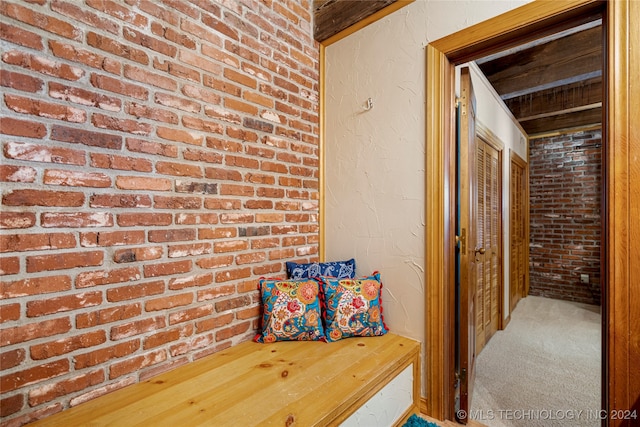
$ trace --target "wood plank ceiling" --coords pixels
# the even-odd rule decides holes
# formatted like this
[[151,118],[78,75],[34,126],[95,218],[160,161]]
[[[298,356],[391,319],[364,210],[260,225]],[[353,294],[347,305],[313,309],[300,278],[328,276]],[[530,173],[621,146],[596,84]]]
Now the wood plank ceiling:
[[[603,58],[603,38],[601,21],[597,20],[551,36],[477,60],[477,64],[529,136],[536,136],[576,129],[599,126],[602,121],[602,107],[603,91],[602,80]],[[396,1],[392,0],[314,0],[314,34],[317,41],[323,41]]]

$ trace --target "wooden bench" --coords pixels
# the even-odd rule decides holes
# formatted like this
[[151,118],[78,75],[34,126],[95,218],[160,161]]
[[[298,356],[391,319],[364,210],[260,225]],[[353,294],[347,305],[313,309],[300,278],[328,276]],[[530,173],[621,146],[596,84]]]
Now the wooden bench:
[[400,425],[413,413],[419,413],[420,379],[419,342],[389,333],[381,337],[351,338],[332,343],[314,342],[282,342],[267,344],[245,342],[134,385],[118,390],[36,422],[33,426],[216,426],[318,426],[341,425],[345,426]]

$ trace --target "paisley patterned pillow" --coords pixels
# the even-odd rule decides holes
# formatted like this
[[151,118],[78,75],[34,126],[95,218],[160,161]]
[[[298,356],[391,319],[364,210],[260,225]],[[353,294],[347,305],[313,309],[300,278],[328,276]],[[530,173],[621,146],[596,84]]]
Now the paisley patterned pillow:
[[328,277],[320,277],[324,298],[324,312],[325,334],[328,341],[337,341],[343,338],[358,336],[378,336],[386,334],[388,330],[383,321],[381,295],[382,285],[379,272],[374,272],[371,276],[357,279],[340,279]]
[[323,276],[341,278],[354,278],[356,268],[355,259],[351,259],[346,261],[342,261],[318,263],[305,263],[286,262],[286,266],[288,277],[292,279],[309,278],[313,278]]
[[301,340],[309,341],[316,340],[326,341],[322,324],[318,282],[310,279],[295,280],[261,279],[259,286],[261,293],[262,306],[263,310],[261,331],[256,334],[254,340],[258,342],[267,342]]

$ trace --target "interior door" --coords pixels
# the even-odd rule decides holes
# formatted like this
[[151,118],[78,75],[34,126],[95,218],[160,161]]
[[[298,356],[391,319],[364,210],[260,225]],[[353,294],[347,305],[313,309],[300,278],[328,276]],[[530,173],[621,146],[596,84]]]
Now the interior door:
[[477,266],[476,262],[477,236],[477,219],[476,200],[477,194],[475,188],[476,164],[475,100],[468,66],[461,69],[460,106],[459,159],[459,221],[460,225],[459,246],[460,259],[459,286],[459,370],[457,374],[460,385],[460,404],[456,416],[459,422],[466,424],[471,403],[475,372],[476,347],[475,343],[476,335],[475,329],[476,321],[476,288]]
[[510,312],[512,312],[521,298],[526,296],[528,292],[526,285],[528,257],[527,247],[528,245],[528,237],[526,231],[526,225],[527,219],[526,215],[528,194],[527,190],[528,180],[526,162],[516,154],[512,152],[511,156],[510,173],[510,278],[509,282],[510,306]]
[[477,240],[478,250],[475,257],[477,274],[476,283],[476,355],[478,355],[494,333],[498,330],[499,325],[500,281],[501,268],[500,263],[500,242],[502,237],[500,229],[501,201],[501,188],[500,155],[498,150],[481,138],[476,138],[476,172],[475,183],[476,193]]

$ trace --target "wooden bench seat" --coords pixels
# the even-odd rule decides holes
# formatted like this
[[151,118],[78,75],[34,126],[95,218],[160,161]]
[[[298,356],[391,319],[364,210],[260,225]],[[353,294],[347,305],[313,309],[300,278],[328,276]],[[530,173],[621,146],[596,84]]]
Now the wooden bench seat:
[[345,339],[334,343],[312,342],[282,342],[267,344],[245,342],[134,385],[118,390],[36,422],[33,426],[251,426],[266,425],[289,426],[367,425],[366,417],[376,416],[380,406],[396,398],[399,413],[389,425],[403,423],[411,413],[419,412],[420,380],[419,342],[389,333],[381,337]]

